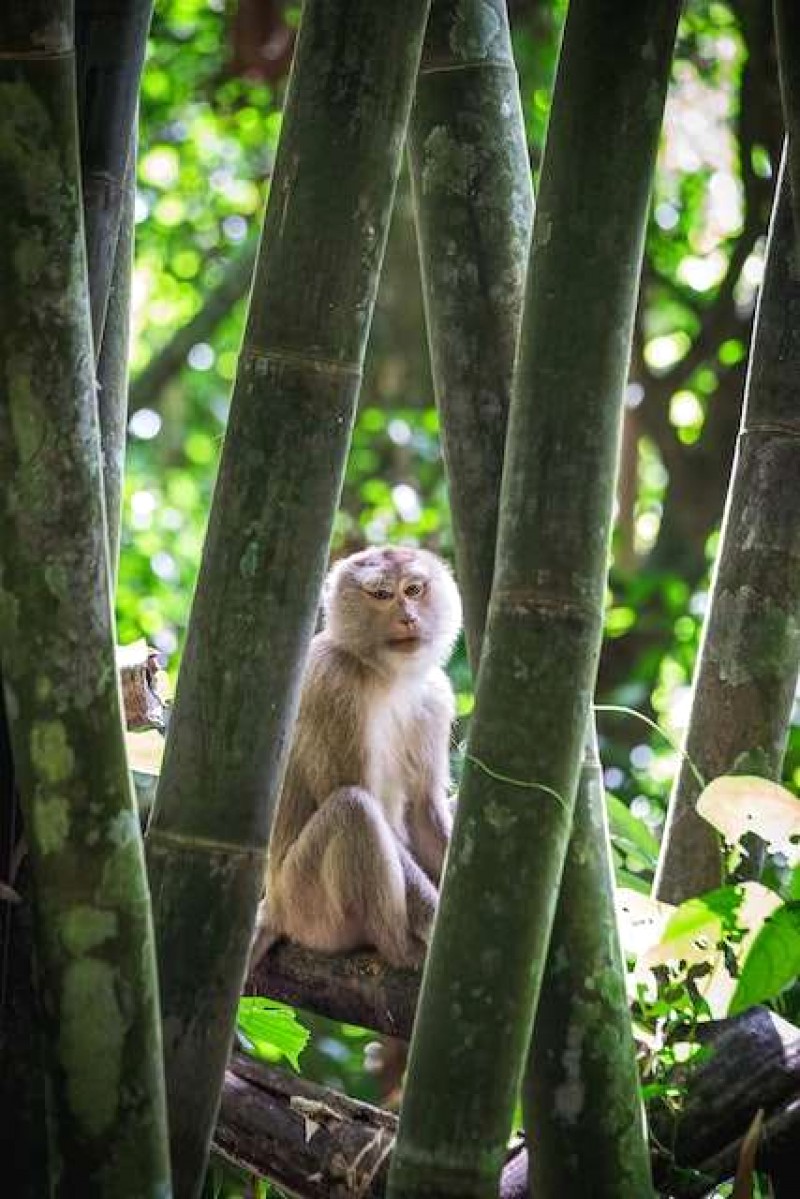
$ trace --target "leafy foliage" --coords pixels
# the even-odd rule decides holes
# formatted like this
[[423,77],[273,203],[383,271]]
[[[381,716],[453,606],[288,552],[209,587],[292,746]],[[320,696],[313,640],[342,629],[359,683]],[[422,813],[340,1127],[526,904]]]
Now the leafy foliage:
[[243,1048],[255,1057],[268,1062],[277,1062],[287,1059],[295,1070],[299,1070],[299,1057],[309,1041],[309,1031],[298,1019],[294,1010],[287,1005],[273,1000],[253,996],[240,998],[237,1016],[237,1033]]

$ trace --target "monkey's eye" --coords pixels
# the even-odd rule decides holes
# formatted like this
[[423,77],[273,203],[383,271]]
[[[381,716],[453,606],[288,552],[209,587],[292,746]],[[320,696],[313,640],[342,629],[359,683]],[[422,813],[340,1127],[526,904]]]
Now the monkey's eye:
[[405,596],[408,598],[418,598],[424,593],[424,584],[420,582],[414,582],[407,585],[404,590]]

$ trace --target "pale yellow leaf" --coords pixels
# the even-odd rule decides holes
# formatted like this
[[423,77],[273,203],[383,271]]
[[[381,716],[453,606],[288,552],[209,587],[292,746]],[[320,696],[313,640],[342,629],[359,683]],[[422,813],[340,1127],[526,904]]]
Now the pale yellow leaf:
[[616,912],[622,948],[627,956],[638,957],[659,942],[675,908],[671,905],[629,888],[617,888],[615,895]]
[[145,664],[149,654],[153,652],[149,649],[147,641],[143,638],[124,646],[116,646],[116,663],[118,669],[129,668]]
[[156,729],[142,732],[127,732],[125,736],[129,766],[132,771],[147,775],[159,775],[163,758],[165,739]]
[[774,852],[781,852],[795,862],[800,854],[800,800],[785,788],[769,780],[754,776],[723,776],[712,781],[701,794],[697,804],[697,812],[718,830],[729,844],[736,844],[746,833],[754,833],[767,842]]

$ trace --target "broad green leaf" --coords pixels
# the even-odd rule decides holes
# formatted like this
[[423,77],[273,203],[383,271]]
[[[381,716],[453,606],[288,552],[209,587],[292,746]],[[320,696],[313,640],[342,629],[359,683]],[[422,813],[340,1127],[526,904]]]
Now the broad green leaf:
[[237,1018],[237,1030],[246,1050],[256,1057],[273,1062],[285,1058],[299,1071],[299,1056],[308,1043],[310,1033],[298,1020],[294,1009],[278,1002],[260,997],[243,997],[239,1002]]
[[800,975],[800,904],[788,904],[778,908],[769,915],[754,940],[744,960],[739,979],[730,1003],[729,1014],[734,1015],[756,1004],[773,998]]
[[627,806],[615,796],[607,793],[606,798],[610,829],[612,837],[623,841],[636,848],[653,870],[657,863],[659,851],[658,841],[644,823],[632,814]]
[[697,812],[716,828],[730,844],[737,844],[745,834],[756,834],[766,842],[774,852],[781,852],[794,861],[800,856],[800,801],[787,789],[772,781],[755,776],[723,776],[712,781],[701,794],[697,806]]
[[651,889],[650,883],[644,878],[630,872],[623,866],[615,865],[615,876],[618,887],[629,890],[644,896],[649,896]]

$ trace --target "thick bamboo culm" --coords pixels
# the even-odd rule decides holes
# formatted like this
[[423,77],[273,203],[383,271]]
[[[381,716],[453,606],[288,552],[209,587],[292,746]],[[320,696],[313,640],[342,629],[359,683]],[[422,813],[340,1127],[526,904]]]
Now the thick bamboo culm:
[[[785,162],[780,174],[769,237],[762,290],[756,314],[741,425],[706,618],[696,667],[690,715],[684,742],[685,755],[671,798],[655,887],[658,896],[673,904],[720,885],[722,878],[721,848],[717,832],[694,811],[701,786],[695,770],[705,782],[729,772],[779,777],[786,744],[800,662],[800,392],[800,278],[795,269],[796,256],[789,174]],[[756,867],[760,856],[753,846]]]
[[409,128],[409,152],[431,362],[452,511],[457,573],[464,606],[467,644],[472,667],[476,674],[493,573],[503,455],[533,216],[531,173],[505,0],[433,0]]
[[303,662],[313,627],[359,388],[362,364],[427,15],[428,0],[397,0],[377,5],[366,0],[310,0],[304,7],[233,400],[147,850],[158,940],[174,1181],[179,1199],[195,1196],[202,1179],[260,892],[269,819],[280,778],[283,753],[295,711]]
[[52,1194],[87,1199],[161,1199],[170,1192],[160,1028],[149,901],[138,821],[126,762],[115,661],[85,252],[80,196],[72,6],[67,0],[35,0],[31,4],[6,6],[0,17],[0,210],[6,235],[0,248],[0,319],[5,386],[0,396],[0,655],[17,780],[22,802],[33,879],[37,984],[43,1004],[56,1151]]
[[100,355],[116,257],[116,249],[125,197],[126,175],[135,153],[135,131],[140,82],[154,0],[75,0],[78,96],[83,198],[93,336],[96,358]]
[[773,0],[773,9],[780,88],[786,135],[787,174],[790,182],[791,202],[793,214],[793,232],[795,252],[793,269],[795,277],[800,276],[800,9],[795,0]]
[[599,647],[620,416],[654,160],[679,5],[674,3],[622,12],[608,0],[572,0],[561,58],[536,215],[522,334],[506,449],[495,577],[459,805],[431,954],[426,969],[390,1186],[392,1198],[448,1194],[481,1197],[495,1194],[544,964],[566,850]]
[[130,304],[133,262],[135,183],[135,152],[132,148],[126,179],[102,344],[98,360],[98,407],[103,470],[104,495],[109,544],[109,555],[112,577],[116,580],[120,544],[128,407]]
[[[466,633],[473,667],[477,669],[493,570],[504,443],[532,217],[530,168],[504,1],[493,4],[496,27],[490,58],[459,62],[451,46],[471,42],[487,7],[434,0],[412,114],[409,140],[429,339],[453,516],[458,573],[464,603]],[[545,1123],[558,1124],[557,1091],[565,1082],[558,1067],[579,1019],[592,1046],[581,1062],[582,1123],[596,1131],[591,1137],[577,1136],[567,1160],[555,1144],[544,1151],[553,1161],[570,1162],[571,1175],[597,1178],[596,1161],[607,1163],[610,1177],[635,1162],[635,1176],[646,1189],[646,1149],[622,959],[618,942],[602,782],[593,729],[588,742],[542,996],[531,1070],[537,1081],[533,1124],[542,1140],[555,1136]],[[611,1127],[606,1118],[610,1093],[621,1118]],[[575,1182],[572,1176],[562,1180],[565,1194]],[[603,987],[592,985],[602,975]]]

